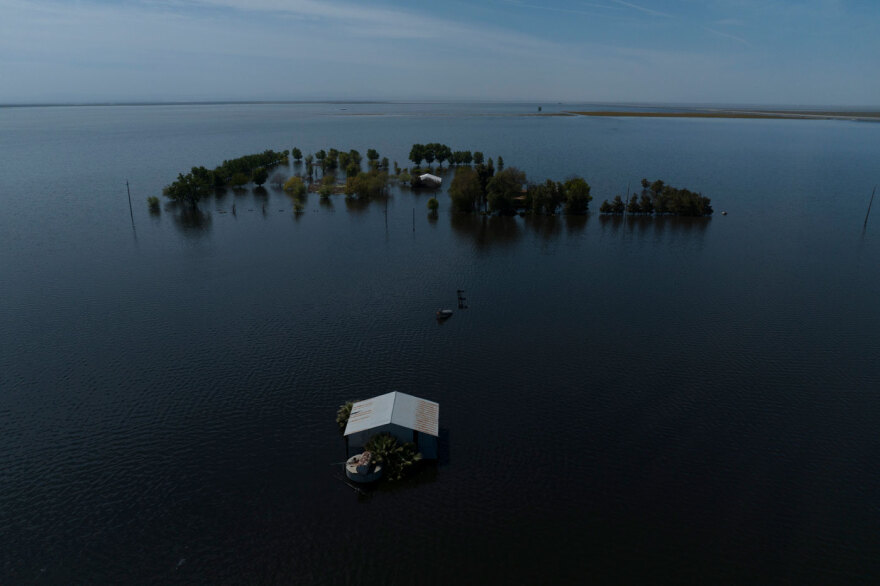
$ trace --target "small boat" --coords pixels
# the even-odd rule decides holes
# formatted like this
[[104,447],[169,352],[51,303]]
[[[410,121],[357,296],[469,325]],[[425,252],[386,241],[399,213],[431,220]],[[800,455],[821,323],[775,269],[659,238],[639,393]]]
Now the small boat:
[[373,461],[371,452],[367,451],[351,457],[345,462],[345,470],[347,478],[358,483],[369,483],[380,479],[382,475],[382,466]]
[[452,316],[453,312],[453,310],[449,309],[439,309],[436,313],[436,317],[440,320],[447,319]]

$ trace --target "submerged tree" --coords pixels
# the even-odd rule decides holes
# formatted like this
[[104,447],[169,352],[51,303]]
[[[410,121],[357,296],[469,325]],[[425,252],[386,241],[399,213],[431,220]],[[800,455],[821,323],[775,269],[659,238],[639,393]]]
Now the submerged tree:
[[565,208],[566,213],[575,215],[587,213],[590,201],[592,200],[590,185],[581,177],[574,177],[564,182]]
[[509,214],[515,212],[515,198],[522,195],[523,186],[526,182],[526,176],[524,172],[514,167],[510,167],[496,174],[489,181],[487,187],[487,199],[491,210],[503,214]]
[[285,182],[283,187],[284,191],[296,197],[302,197],[306,192],[306,188],[301,177],[296,176],[292,176]]
[[457,168],[449,189],[449,193],[452,205],[455,211],[467,213],[472,212],[479,203],[483,194],[478,173],[472,167],[460,167]]
[[258,186],[262,186],[268,178],[268,171],[263,167],[258,167],[253,171],[252,178],[253,183]]
[[163,189],[163,195],[174,201],[181,203],[186,203],[195,208],[199,200],[211,192],[211,188],[206,175],[202,173],[199,169],[194,167],[191,172],[185,175],[179,174],[177,180]]

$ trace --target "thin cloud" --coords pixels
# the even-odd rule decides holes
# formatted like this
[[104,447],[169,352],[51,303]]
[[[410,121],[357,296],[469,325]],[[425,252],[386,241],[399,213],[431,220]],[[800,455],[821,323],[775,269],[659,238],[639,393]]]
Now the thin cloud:
[[[567,14],[572,14],[586,16],[599,16],[603,13],[593,11],[573,9],[544,5],[539,5],[529,4],[515,0],[505,0],[506,3],[515,7],[560,13]],[[583,3],[579,5],[589,8],[595,8],[607,10],[619,10],[619,8],[614,6]]]
[[718,36],[736,41],[746,46],[751,48],[753,46],[750,42],[743,38],[726,32],[718,31],[708,27],[700,27],[707,31]]
[[641,6],[621,0],[610,0],[614,3],[634,9],[654,16],[667,17],[671,17],[672,15],[662,12]]

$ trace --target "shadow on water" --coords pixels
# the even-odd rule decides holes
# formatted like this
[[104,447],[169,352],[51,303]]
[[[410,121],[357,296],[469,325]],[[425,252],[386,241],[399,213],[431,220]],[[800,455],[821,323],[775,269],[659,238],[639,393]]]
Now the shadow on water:
[[473,242],[478,248],[483,249],[495,245],[509,245],[514,243],[521,237],[522,233],[515,217],[507,216],[484,216],[477,214],[461,214],[453,213],[450,217],[451,226],[455,235],[459,238]]

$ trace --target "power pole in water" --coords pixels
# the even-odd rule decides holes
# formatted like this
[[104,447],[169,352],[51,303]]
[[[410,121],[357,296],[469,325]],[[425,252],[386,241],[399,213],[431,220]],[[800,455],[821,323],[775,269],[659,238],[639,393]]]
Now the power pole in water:
[[866,228],[867,223],[874,197],[876,190],[876,185],[874,189],[872,192],[871,201],[870,199],[869,205],[864,223],[863,228]]
[[133,212],[130,193],[130,188],[128,180],[126,180],[126,185],[128,196],[128,200],[130,208],[130,213],[132,225],[134,228]]

